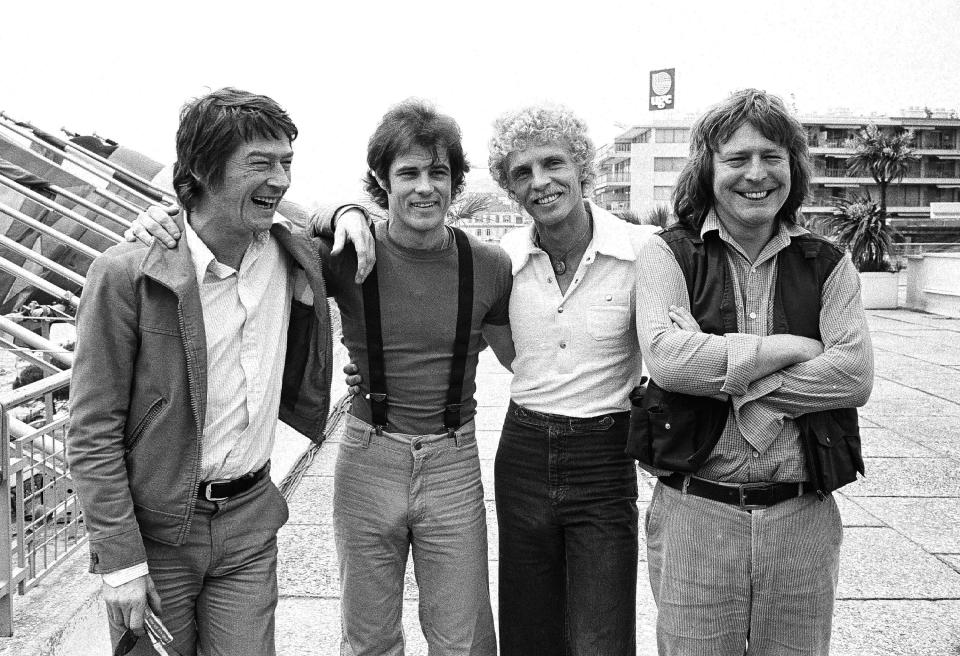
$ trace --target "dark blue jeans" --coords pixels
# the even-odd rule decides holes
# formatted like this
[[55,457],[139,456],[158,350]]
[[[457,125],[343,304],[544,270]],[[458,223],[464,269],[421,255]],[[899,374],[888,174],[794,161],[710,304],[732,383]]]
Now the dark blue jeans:
[[624,454],[628,420],[628,412],[581,419],[531,411],[510,402],[495,462],[495,488],[499,535],[499,608],[501,656],[635,656],[636,642],[636,585],[638,550],[637,474],[633,460]]

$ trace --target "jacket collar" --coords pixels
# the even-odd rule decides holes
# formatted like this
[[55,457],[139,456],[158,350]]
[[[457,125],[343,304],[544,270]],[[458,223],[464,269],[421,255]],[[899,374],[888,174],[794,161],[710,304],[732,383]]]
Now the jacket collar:
[[[201,247],[191,251],[190,241],[187,237],[187,227],[185,209],[181,211],[174,219],[183,236],[171,250],[157,240],[150,247],[140,266],[141,272],[169,288],[181,296],[202,277],[202,272],[206,270],[213,258],[212,254],[203,242],[197,237],[195,241]],[[284,247],[290,247],[292,223],[278,213],[275,217],[269,233],[279,240]],[[283,233],[283,238],[277,233]]]
[[[587,248],[586,254],[600,254],[626,261],[635,261],[636,257],[632,244],[627,223],[589,201],[584,202],[593,219],[593,236]],[[535,224],[531,224],[514,232],[504,238],[501,245],[511,257],[513,276],[523,269],[532,255],[545,253],[536,243],[536,231]]]

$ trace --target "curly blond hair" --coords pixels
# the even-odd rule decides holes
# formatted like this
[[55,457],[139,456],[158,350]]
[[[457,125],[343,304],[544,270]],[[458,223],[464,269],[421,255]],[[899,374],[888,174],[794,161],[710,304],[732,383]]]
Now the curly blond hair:
[[596,151],[593,142],[587,134],[587,124],[563,106],[531,106],[505,113],[494,121],[494,133],[489,143],[489,172],[499,186],[510,193],[506,167],[509,154],[536,145],[559,142],[568,147],[574,161],[581,169],[581,189],[585,196],[595,176],[593,165]]

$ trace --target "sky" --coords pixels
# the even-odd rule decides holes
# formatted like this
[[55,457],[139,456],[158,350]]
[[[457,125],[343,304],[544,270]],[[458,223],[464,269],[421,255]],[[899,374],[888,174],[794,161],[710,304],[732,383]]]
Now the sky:
[[473,171],[469,180],[486,180],[487,143],[494,118],[505,111],[540,102],[566,105],[585,120],[598,147],[632,125],[667,116],[647,110],[649,70],[676,68],[676,115],[697,114],[739,88],[751,86],[777,93],[804,115],[843,107],[857,113],[895,114],[911,105],[960,111],[960,2],[954,0],[643,1],[533,2],[524,1],[344,0],[323,3],[173,0],[157,3],[104,0],[7,3],[0,17],[0,43],[7,58],[0,80],[0,110],[50,131],[97,132],[165,163],[172,161],[179,109],[185,101],[225,85],[269,95],[287,109],[299,128],[290,198],[306,205],[359,197],[367,139],[388,107],[408,97],[424,97],[459,121]]

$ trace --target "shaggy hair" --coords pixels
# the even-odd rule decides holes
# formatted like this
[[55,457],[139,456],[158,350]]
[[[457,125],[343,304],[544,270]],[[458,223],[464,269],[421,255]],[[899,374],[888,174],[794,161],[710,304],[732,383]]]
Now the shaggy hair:
[[[411,98],[394,106],[384,115],[368,143],[367,154],[368,171],[363,180],[364,188],[378,206],[384,209],[388,209],[389,172],[392,161],[416,145],[431,152],[434,162],[440,161],[440,151],[445,151],[448,158],[451,172],[451,199],[455,199],[463,190],[465,185],[465,174],[471,169],[464,153],[460,128],[453,118],[440,113],[426,101]],[[378,176],[388,187],[383,190],[377,180]]]
[[491,176],[505,190],[512,195],[509,185],[507,163],[510,153],[532,146],[560,142],[568,148],[575,164],[581,168],[581,191],[586,196],[595,176],[593,164],[596,152],[593,142],[587,134],[587,124],[565,107],[531,106],[501,115],[494,123],[494,133],[489,143],[489,168]]
[[217,189],[222,185],[227,161],[240,144],[256,139],[287,139],[293,143],[299,131],[286,112],[272,98],[226,87],[187,102],[182,109],[176,139],[177,160],[174,166],[173,183],[180,205],[190,211],[196,206],[205,189]]
[[713,193],[713,157],[721,145],[726,143],[743,124],[749,123],[767,139],[788,150],[791,188],[787,198],[777,215],[778,220],[795,224],[810,187],[811,169],[806,131],[797,119],[791,115],[779,97],[756,89],[744,89],[733,94],[727,100],[711,109],[696,121],[691,132],[689,159],[680,174],[673,193],[674,212],[679,221],[698,233],[715,201]]

